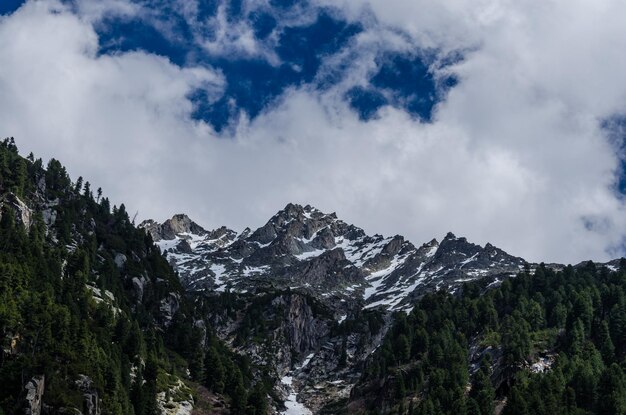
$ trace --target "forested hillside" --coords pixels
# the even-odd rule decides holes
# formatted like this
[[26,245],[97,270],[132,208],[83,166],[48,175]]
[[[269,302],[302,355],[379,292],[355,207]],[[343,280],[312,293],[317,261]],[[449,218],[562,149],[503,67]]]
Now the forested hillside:
[[626,414],[626,260],[622,259],[619,269],[612,270],[589,263],[575,268],[569,266],[557,272],[542,265],[533,273],[527,271],[489,291],[481,282],[466,284],[460,297],[441,292],[424,296],[409,315],[397,314],[394,326],[370,361],[361,382],[353,391],[347,413],[450,414],[484,415],[496,412],[506,415],[541,414]]
[[[12,138],[0,142],[0,304],[0,414],[28,413],[153,414],[198,402],[197,385],[205,385],[218,394],[214,401],[232,408],[232,413],[264,414],[267,407],[264,382],[253,382],[252,368],[245,359],[232,353],[216,337],[182,290],[176,275],[146,233],[134,226],[123,205],[113,207],[100,189],[95,191],[81,178],[72,182],[63,166],[55,159],[44,165],[41,159],[21,158]],[[204,402],[205,409],[210,410],[210,403]]]

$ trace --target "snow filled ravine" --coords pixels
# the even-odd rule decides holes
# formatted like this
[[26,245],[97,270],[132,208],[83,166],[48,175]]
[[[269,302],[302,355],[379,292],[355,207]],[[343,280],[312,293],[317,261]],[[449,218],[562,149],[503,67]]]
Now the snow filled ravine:
[[293,376],[284,376],[281,380],[282,383],[287,386],[289,390],[289,394],[285,403],[286,410],[280,413],[286,415],[312,415],[312,411],[305,406],[301,403],[297,402],[297,394],[293,388]]

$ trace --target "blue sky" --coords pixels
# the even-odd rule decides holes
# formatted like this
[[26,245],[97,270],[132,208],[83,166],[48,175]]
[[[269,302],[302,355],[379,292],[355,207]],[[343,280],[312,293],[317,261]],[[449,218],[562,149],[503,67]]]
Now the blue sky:
[[[223,95],[212,101],[201,88],[190,95],[196,107],[193,116],[210,124],[219,132],[231,125],[242,110],[253,119],[267,108],[272,106],[286,89],[292,87],[331,88],[343,80],[351,68],[349,63],[343,62],[320,71],[325,60],[330,59],[353,44],[357,35],[365,30],[361,22],[348,22],[338,9],[330,7],[316,7],[302,2],[276,1],[265,4],[249,4],[239,1],[221,3],[216,1],[199,2],[201,6],[189,13],[181,13],[175,2],[144,1],[135,3],[151,11],[130,17],[115,15],[99,20],[95,25],[100,41],[100,54],[111,54],[139,50],[165,56],[178,66],[204,66],[219,70],[225,77],[226,85]],[[363,120],[375,117],[379,108],[388,105],[403,109],[413,116],[427,122],[431,120],[433,108],[438,101],[444,98],[446,89],[455,83],[453,76],[435,80],[429,66],[437,63],[437,52],[415,49],[401,52],[378,51],[375,68],[362,83],[347,89],[346,99]],[[248,28],[261,49],[258,54],[233,50],[210,51],[202,47],[204,41],[216,42],[220,25],[231,24]],[[209,21],[217,16],[219,7],[225,8],[223,20]],[[270,62],[262,53],[274,55],[277,62]],[[406,82],[410,78],[417,82]]]
[[599,5],[532,0],[523,4],[486,0],[477,5],[469,1],[381,0],[328,1],[252,0],[70,0],[8,1],[0,2],[0,91],[5,97],[0,122],[24,150],[65,161],[73,175],[89,177],[117,201],[124,201],[142,217],[163,218],[184,211],[208,227],[225,224],[237,228],[259,225],[287,202],[311,203],[377,233],[404,234],[417,244],[452,231],[482,244],[488,241],[533,260],[574,262],[585,258],[605,259],[625,254],[626,230],[626,82],[620,50],[626,36],[618,17],[625,7],[618,1],[602,0]]

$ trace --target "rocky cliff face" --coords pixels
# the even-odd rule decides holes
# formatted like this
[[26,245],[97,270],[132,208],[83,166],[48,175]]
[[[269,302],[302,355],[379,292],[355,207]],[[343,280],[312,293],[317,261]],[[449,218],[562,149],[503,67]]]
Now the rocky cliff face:
[[101,415],[102,411],[98,392],[94,384],[92,379],[87,376],[83,375],[79,375],[78,379],[75,382],[78,389],[83,395],[84,400],[83,403],[83,415]]
[[238,353],[248,356],[253,364],[266,368],[267,372],[276,380],[276,392],[286,400],[288,405],[297,405],[304,401],[306,408],[299,407],[303,414],[308,410],[316,412],[325,405],[341,396],[347,397],[353,384],[357,381],[360,373],[356,368],[379,344],[390,316],[377,311],[358,311],[354,317],[335,318],[336,310],[308,294],[287,289],[253,295],[246,293],[237,296],[239,302],[231,307],[218,306],[209,312],[211,325],[218,329],[220,337],[229,343]]
[[16,195],[12,193],[8,193],[1,197],[0,198],[0,217],[1,215],[2,207],[6,206],[12,209],[15,213],[15,217],[16,223],[22,224],[26,229],[26,230],[30,229],[32,212],[30,208]]
[[24,414],[31,415],[39,415],[42,413],[43,397],[45,386],[45,378],[42,374],[41,376],[35,376],[26,384],[25,389],[26,394],[25,398],[24,407]]

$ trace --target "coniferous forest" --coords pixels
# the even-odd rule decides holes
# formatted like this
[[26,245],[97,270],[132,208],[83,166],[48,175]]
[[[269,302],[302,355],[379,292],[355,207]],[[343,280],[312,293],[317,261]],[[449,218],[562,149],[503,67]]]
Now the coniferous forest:
[[543,414],[626,414],[626,260],[622,259],[620,271],[610,271],[606,267],[598,268],[592,263],[575,269],[570,266],[557,272],[542,265],[533,273],[526,271],[511,279],[504,280],[498,288],[488,289],[479,282],[465,285],[461,296],[440,292],[424,296],[408,316],[403,313],[397,314],[394,325],[381,347],[369,363],[356,396],[367,403],[371,413],[379,413],[382,408],[398,414],[457,414],[480,415],[493,414],[496,410],[504,415]]
[[262,380],[253,381],[251,368],[244,357],[233,354],[219,341],[183,292],[176,275],[145,232],[135,227],[123,205],[113,207],[100,189],[94,191],[81,177],[73,183],[61,163],[53,159],[46,165],[39,159],[21,157],[13,139],[5,139],[0,144],[0,338],[2,345],[0,360],[0,414],[24,413],[26,396],[25,385],[32,379],[44,378],[43,403],[47,413],[65,413],[144,414],[158,414],[157,393],[167,392],[172,400],[183,399],[196,392],[196,385],[202,385],[225,396],[234,414],[258,414],[266,412],[265,385]]

